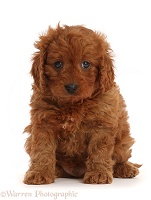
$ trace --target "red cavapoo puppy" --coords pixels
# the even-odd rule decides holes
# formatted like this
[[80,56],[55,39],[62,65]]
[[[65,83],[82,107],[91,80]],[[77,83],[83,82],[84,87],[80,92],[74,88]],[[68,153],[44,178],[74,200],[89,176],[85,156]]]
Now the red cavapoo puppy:
[[103,34],[95,32],[82,26],[62,26],[58,25],[56,29],[49,27],[47,33],[41,36],[39,41],[35,42],[35,47],[39,50],[34,54],[31,72],[34,80],[33,87],[33,94],[31,98],[31,124],[25,128],[25,132],[29,133],[25,146],[26,150],[30,157],[30,165],[29,169],[25,175],[24,183],[29,184],[48,184],[54,182],[56,177],[83,177],[84,183],[92,184],[111,183],[114,177],[127,178],[135,177],[139,173],[138,169],[140,165],[131,163],[127,160],[131,157],[131,147],[135,141],[130,135],[130,130],[125,102],[114,80],[114,69],[112,55],[112,51]]

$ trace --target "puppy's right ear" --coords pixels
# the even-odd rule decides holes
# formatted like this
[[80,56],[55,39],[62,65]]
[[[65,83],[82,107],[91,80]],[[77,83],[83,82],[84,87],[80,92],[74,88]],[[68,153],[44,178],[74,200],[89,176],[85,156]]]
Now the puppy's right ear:
[[45,33],[39,37],[39,41],[36,41],[34,44],[35,48],[38,49],[38,52],[34,53],[32,59],[32,67],[30,72],[34,80],[34,82],[33,86],[37,88],[36,89],[42,92],[44,92],[46,84],[44,69],[45,62],[46,58],[46,54],[47,48],[50,43],[51,40],[54,33],[54,29],[53,29],[50,27],[49,27],[47,32]]
[[34,46],[39,50],[38,52],[34,53],[32,60],[33,62],[32,67],[30,72],[33,77],[34,81],[34,82],[33,86],[37,89],[42,92],[44,92],[46,88],[46,78],[44,69],[45,65],[47,51],[47,47],[48,47],[51,41],[53,41],[54,37],[61,31],[62,31],[62,28],[61,28],[58,23],[57,29],[52,29],[54,28],[49,27],[46,33],[45,33],[39,37],[40,40],[36,42],[35,42]]
[[42,92],[42,90],[43,92],[45,88],[45,84],[44,69],[45,56],[44,52],[41,52],[41,50],[38,52],[34,53],[32,60],[33,62],[32,67],[30,72],[34,80],[34,85],[36,88],[37,89]]

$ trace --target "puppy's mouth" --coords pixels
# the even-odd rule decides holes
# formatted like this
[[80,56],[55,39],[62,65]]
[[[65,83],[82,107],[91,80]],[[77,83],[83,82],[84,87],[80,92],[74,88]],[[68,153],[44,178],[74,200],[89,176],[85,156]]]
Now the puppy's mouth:
[[82,91],[77,91],[75,92],[66,92],[61,95],[62,94],[57,95],[56,93],[55,97],[58,99],[56,100],[62,104],[63,104],[66,103],[64,104],[70,103],[83,102],[84,98],[85,99],[91,98],[92,94],[93,93],[89,93],[86,91],[80,92]]
[[78,102],[84,99],[85,97],[81,95],[73,94],[68,94],[61,96],[60,98],[60,95],[57,99],[61,102],[67,103],[71,103]]
[[94,90],[94,88],[93,86],[87,87],[84,85],[81,86],[81,85],[74,83],[69,83],[62,85],[62,87],[58,86],[60,87],[52,87],[51,90],[54,97],[58,102],[63,103],[67,103],[80,102],[84,100],[84,99],[91,98],[93,94]]

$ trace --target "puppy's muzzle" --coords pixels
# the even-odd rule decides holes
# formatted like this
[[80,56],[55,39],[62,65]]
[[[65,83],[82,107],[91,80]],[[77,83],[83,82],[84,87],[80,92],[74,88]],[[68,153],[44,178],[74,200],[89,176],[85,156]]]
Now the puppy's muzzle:
[[64,86],[68,93],[70,94],[74,94],[76,91],[78,87],[79,86],[73,83],[69,83],[71,84],[68,84]]

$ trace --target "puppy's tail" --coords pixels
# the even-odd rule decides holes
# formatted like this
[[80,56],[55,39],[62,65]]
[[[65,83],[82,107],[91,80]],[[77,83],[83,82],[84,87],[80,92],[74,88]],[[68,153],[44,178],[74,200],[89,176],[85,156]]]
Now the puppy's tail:
[[25,128],[23,132],[24,133],[30,133],[31,131],[31,125],[29,125],[26,127]]
[[143,164],[132,163],[135,167],[140,168],[142,165]]

